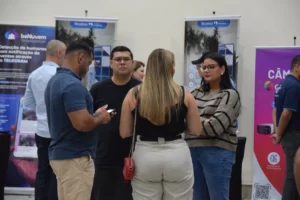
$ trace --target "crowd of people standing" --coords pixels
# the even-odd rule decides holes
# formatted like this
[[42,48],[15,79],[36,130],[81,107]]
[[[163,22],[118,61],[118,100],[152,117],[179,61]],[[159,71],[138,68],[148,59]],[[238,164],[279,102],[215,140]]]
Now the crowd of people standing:
[[[36,110],[38,118],[36,137],[39,164],[35,194],[37,199],[84,200],[127,200],[132,199],[171,200],[218,200],[229,200],[229,186],[232,167],[235,161],[235,154],[237,146],[236,124],[241,108],[240,94],[232,83],[225,58],[217,53],[206,53],[195,64],[202,79],[200,84],[190,91],[176,83],[173,77],[176,70],[175,56],[171,51],[164,49],[154,49],[145,63],[135,60],[130,48],[123,46],[117,46],[111,51],[110,64],[113,73],[110,79],[94,83],[89,92],[82,82],[82,78],[87,74],[89,67],[94,61],[92,47],[83,41],[76,41],[66,46],[61,41],[53,40],[48,43],[46,61],[30,75],[23,102]],[[134,177],[129,183],[125,182],[123,176],[124,158],[128,156],[132,144],[134,146],[133,159],[135,163]],[[133,131],[135,137],[132,143]]]

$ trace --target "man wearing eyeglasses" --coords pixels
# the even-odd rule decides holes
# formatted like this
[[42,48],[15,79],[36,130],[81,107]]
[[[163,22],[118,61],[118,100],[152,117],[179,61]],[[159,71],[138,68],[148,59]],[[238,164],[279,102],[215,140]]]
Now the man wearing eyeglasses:
[[133,55],[129,48],[122,46],[117,46],[112,50],[110,59],[111,59],[110,63],[113,74],[112,78],[97,83],[93,85],[90,91],[94,101],[94,110],[107,104],[109,109],[115,109],[116,114],[110,123],[103,126],[99,126],[97,130],[98,140],[95,162],[95,173],[92,200],[100,200],[104,199],[115,200],[132,200],[132,191],[130,183],[124,183],[124,179],[122,171],[123,170],[124,158],[128,156],[132,139],[122,139],[119,132],[120,118],[122,103],[129,90],[141,82],[133,78],[132,79],[133,65]]

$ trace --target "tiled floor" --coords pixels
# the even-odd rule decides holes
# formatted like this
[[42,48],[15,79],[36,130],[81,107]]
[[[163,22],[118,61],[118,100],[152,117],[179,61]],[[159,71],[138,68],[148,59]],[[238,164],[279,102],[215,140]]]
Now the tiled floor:
[[[13,195],[15,196],[8,195],[10,196],[5,196],[4,200],[34,200],[34,197],[32,196],[17,196]],[[245,200],[251,200],[249,199],[242,199]]]
[[5,195],[5,196],[4,200],[34,200],[34,196],[32,194],[31,196],[25,195],[27,196],[23,195]]
[[[5,195],[5,196],[4,200],[34,200],[34,198],[33,194],[29,195]],[[252,190],[251,186],[243,186],[243,200],[250,200],[251,198],[251,188]]]
[[[8,195],[10,196],[5,196],[4,200],[34,200],[34,197],[32,196],[17,196],[13,195],[15,196]],[[249,199],[242,199],[245,200],[251,200]]]
[[[10,195],[6,195],[4,199],[5,200],[34,200],[34,196],[22,196]],[[242,199],[245,200],[251,200],[249,199]]]

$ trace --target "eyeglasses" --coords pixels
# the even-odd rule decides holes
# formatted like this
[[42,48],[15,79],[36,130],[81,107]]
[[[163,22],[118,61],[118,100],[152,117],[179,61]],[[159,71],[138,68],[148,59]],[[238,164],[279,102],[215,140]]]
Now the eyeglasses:
[[115,58],[112,60],[119,63],[123,61],[122,60],[125,62],[128,62],[132,60],[131,58],[127,57],[122,57],[124,58],[120,57],[116,57],[118,58]]
[[201,71],[204,72],[207,68],[209,72],[210,71],[213,71],[215,69],[216,65],[212,64],[211,65],[203,66],[204,65],[200,66],[197,66],[198,69],[199,67]]

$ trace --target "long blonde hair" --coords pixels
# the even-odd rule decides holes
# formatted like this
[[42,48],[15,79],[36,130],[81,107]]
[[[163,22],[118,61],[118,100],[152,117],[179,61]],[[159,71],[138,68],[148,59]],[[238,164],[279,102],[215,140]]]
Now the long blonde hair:
[[142,83],[140,92],[141,100],[139,110],[140,115],[146,118],[152,123],[156,125],[162,125],[171,121],[171,111],[172,107],[176,104],[176,112],[178,111],[181,99],[181,89],[179,85],[175,83],[173,79],[174,71],[174,66],[175,62],[173,53],[167,50],[163,49],[155,49],[150,55],[148,59],[147,66],[147,71],[143,83]]

